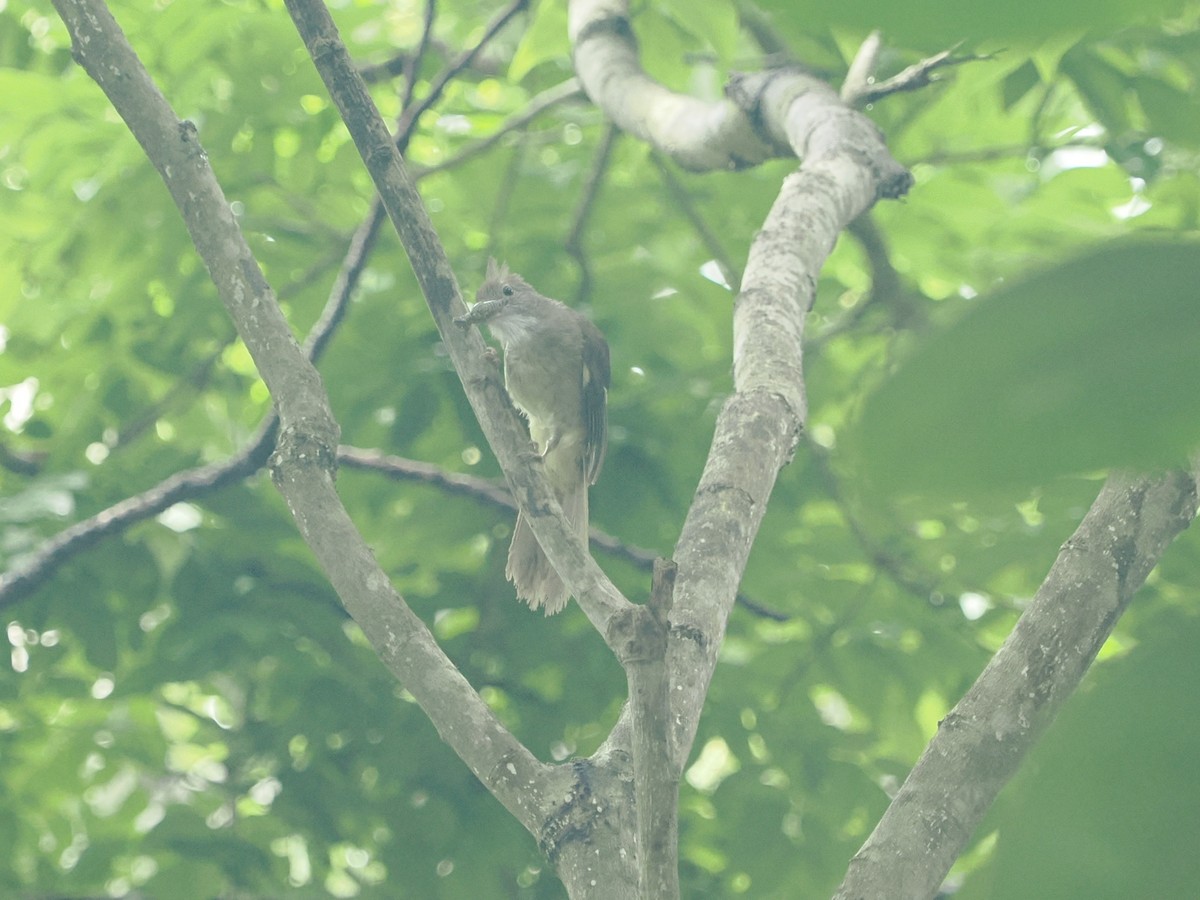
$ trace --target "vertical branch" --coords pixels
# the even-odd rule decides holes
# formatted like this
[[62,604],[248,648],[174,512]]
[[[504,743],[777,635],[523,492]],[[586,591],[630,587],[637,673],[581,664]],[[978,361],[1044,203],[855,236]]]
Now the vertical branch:
[[627,675],[631,721],[636,813],[639,896],[643,900],[671,900],[679,897],[677,816],[679,767],[670,753],[669,705],[669,680],[666,663],[667,636],[677,568],[675,562],[661,559],[655,561],[651,596],[648,605],[632,607],[617,619],[619,631],[613,646]]

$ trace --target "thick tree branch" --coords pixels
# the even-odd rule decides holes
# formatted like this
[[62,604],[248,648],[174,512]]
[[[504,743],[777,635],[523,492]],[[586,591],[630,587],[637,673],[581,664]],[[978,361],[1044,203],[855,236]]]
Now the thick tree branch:
[[639,875],[639,897],[649,900],[671,900],[679,897],[678,862],[678,784],[681,771],[669,754],[669,684],[665,657],[670,614],[677,568],[673,562],[658,560],[655,564],[652,590],[649,603],[644,606],[634,606],[620,622],[620,639],[614,646],[628,679],[634,776],[636,790],[637,856]]
[[855,856],[836,898],[856,899],[933,896],[990,805],[1077,686],[1133,596],[1170,543],[1197,515],[1197,477],[1180,471],[1157,477],[1111,476],[1075,533],[1064,545],[1044,582],[1006,641],[965,696],[948,715],[870,837]]
[[292,336],[271,291],[243,239],[191,125],[180,122],[153,83],[105,6],[98,0],[57,0],[56,6],[72,36],[73,54],[109,97],[155,165],[184,216],[184,220],[230,314],[276,402],[280,420],[280,440],[273,457],[273,475],[305,539],[328,574],[337,593],[381,657],[431,717],[442,736],[519,821],[533,830],[556,804],[568,778],[539,762],[509,734],[437,645],[429,631],[397,595],[352,524],[335,491],[332,478],[337,432],[319,376]]
[[828,87],[786,99],[796,83],[785,81],[774,87],[768,82],[758,94],[762,103],[784,103],[788,110],[779,123],[805,152],[800,170],[786,178],[781,191],[751,249],[734,312],[734,393],[719,415],[710,455],[674,554],[679,573],[669,649],[676,762],[681,763],[689,752],[740,578],[780,468],[790,460],[806,417],[801,347],[805,317],[813,301],[820,269],[840,231],[878,199],[907,187],[909,176],[887,154],[873,128],[863,128],[854,113],[832,109],[839,103]]
[[713,103],[672,92],[650,78],[641,67],[626,0],[571,0],[568,10],[568,30],[577,74],[589,96],[618,127],[672,157],[680,166],[697,171],[742,168],[780,155],[787,150],[759,135],[738,106],[726,100]]

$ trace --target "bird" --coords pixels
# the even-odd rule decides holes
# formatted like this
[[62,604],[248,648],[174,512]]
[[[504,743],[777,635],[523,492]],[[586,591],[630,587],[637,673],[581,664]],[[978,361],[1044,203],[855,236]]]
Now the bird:
[[[541,294],[505,265],[490,259],[471,311],[453,320],[463,327],[483,322],[502,347],[505,387],[514,405],[527,421],[530,437],[544,465],[544,472],[570,526],[586,546],[588,535],[588,488],[597,481],[604,462],[607,446],[607,394],[611,379],[609,346],[600,330],[585,315]],[[514,585],[518,598],[549,616],[564,609],[571,595],[543,551],[524,514],[519,512],[508,553],[505,575]]]

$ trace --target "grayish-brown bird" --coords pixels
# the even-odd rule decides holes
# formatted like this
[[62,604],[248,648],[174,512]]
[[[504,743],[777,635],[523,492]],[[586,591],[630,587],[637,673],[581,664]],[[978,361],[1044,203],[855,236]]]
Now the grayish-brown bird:
[[[516,407],[528,420],[531,438],[543,460],[546,477],[569,522],[586,546],[588,535],[588,487],[596,481],[603,464],[607,441],[607,392],[610,382],[610,358],[608,344],[598,328],[584,315],[540,294],[519,276],[492,259],[470,313],[455,320],[462,325],[484,322],[503,347],[505,386]],[[519,513],[508,555],[506,577],[514,584],[518,597],[549,615],[562,611],[569,598],[568,590],[548,560],[524,516]]]

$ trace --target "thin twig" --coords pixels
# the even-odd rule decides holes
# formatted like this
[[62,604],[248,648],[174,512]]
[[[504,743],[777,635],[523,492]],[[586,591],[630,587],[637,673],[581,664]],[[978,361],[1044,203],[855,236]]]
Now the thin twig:
[[530,0],[515,0],[511,4],[494,17],[485,30],[478,42],[444,67],[431,82],[428,94],[418,102],[405,109],[397,126],[395,141],[402,154],[406,151],[409,140],[421,115],[437,102],[448,83],[473,63],[483,49],[503,28],[514,17],[528,7]]
[[404,77],[405,81],[404,92],[401,103],[401,110],[406,109],[412,104],[415,92],[415,87],[422,63],[430,44],[436,12],[436,0],[426,0],[422,34],[416,49],[407,59],[404,66]]
[[507,119],[497,130],[486,137],[463,148],[457,153],[439,163],[425,167],[413,166],[413,179],[419,181],[431,175],[454,168],[482,154],[493,147],[509,134],[527,125],[535,118],[554,106],[569,100],[584,97],[583,91],[577,79],[571,78],[534,96],[522,111]]
[[[376,472],[396,480],[426,484],[450,494],[463,496],[498,509],[515,512],[517,506],[506,486],[501,482],[448,471],[432,464],[370,450],[343,445],[338,448],[338,461],[342,468]],[[644,571],[651,572],[659,553],[627,543],[593,526],[588,533],[590,546]],[[738,594],[738,603],[755,616],[776,621],[788,621],[790,616],[767,607],[743,594]]]
[[912,65],[884,81],[865,84],[858,92],[843,96],[847,103],[858,105],[868,104],[890,94],[917,90],[927,86],[936,80],[934,73],[938,70],[971,62],[994,59],[994,54],[979,55],[975,54],[953,55],[959,44]]
[[580,270],[579,300],[590,297],[592,279],[590,267],[582,243],[582,237],[609,165],[612,150],[620,130],[610,123],[605,129],[590,170],[583,184],[581,195],[572,216],[572,222],[564,243],[565,250],[576,262]]
[[697,209],[692,196],[666,161],[662,154],[653,151],[650,158],[664,184],[667,188],[676,207],[690,223],[697,233],[708,252],[718,265],[729,287],[735,294],[739,289],[741,278],[741,270],[735,263],[718,236]]

